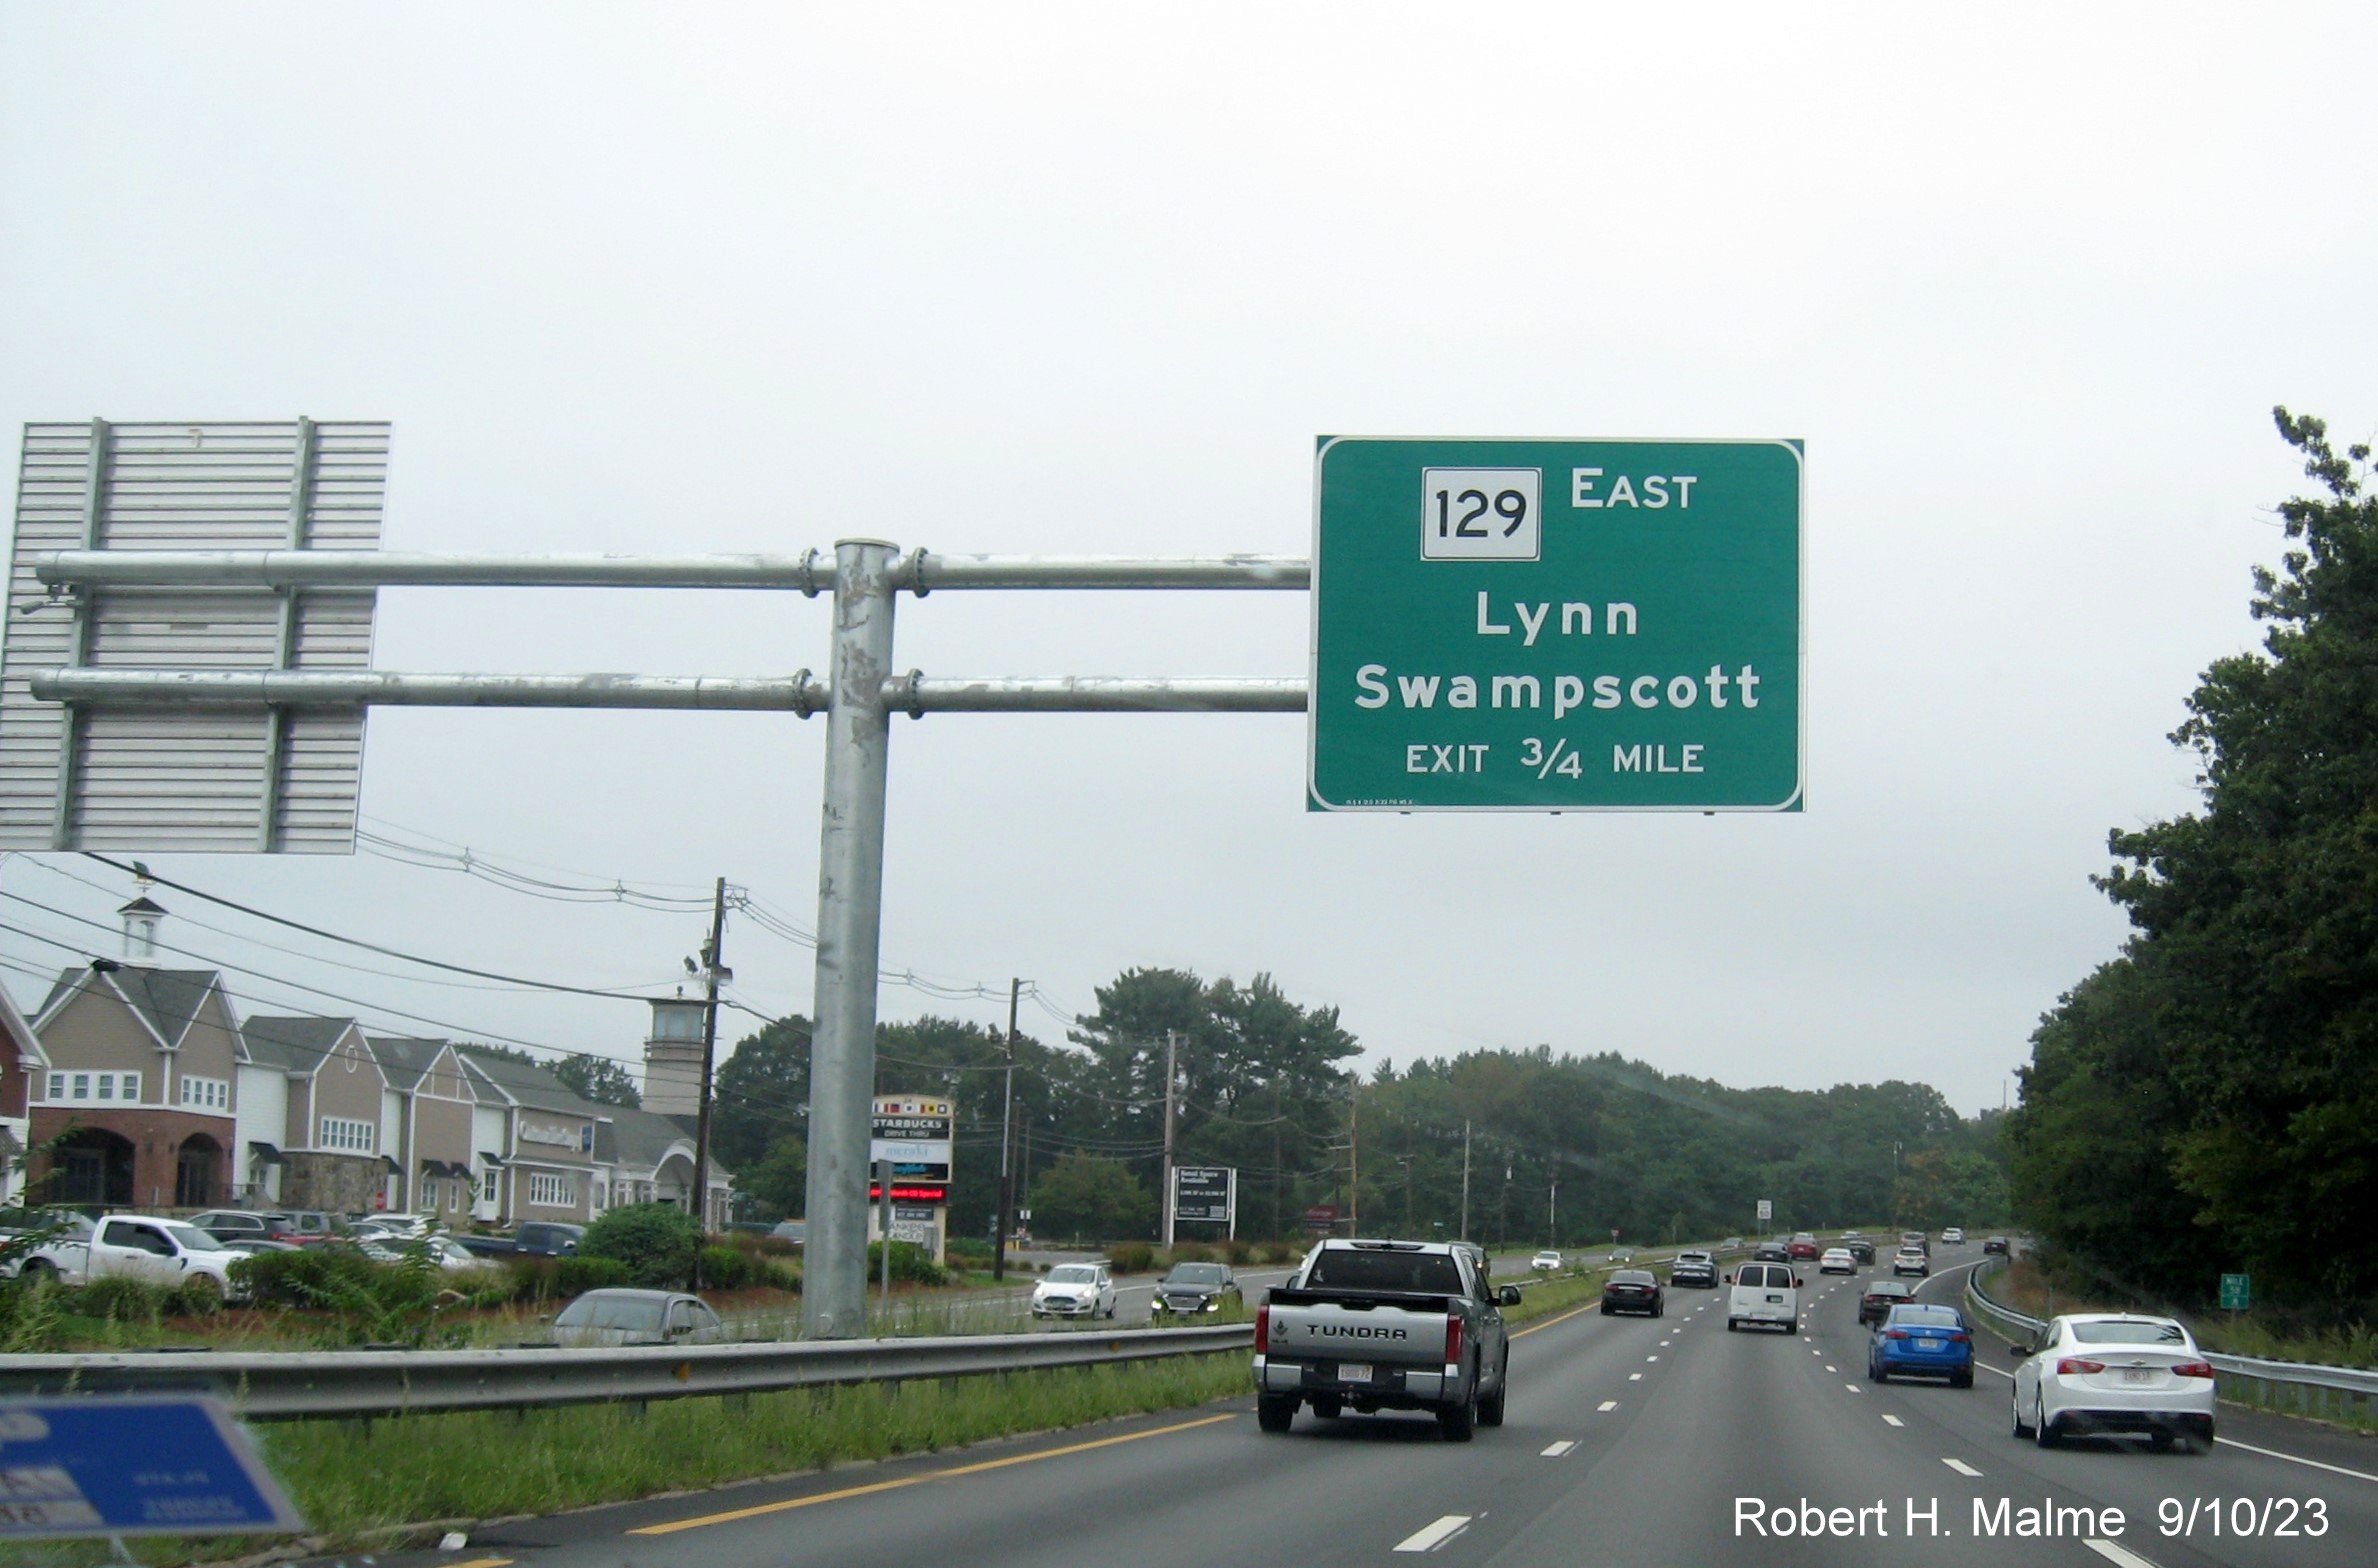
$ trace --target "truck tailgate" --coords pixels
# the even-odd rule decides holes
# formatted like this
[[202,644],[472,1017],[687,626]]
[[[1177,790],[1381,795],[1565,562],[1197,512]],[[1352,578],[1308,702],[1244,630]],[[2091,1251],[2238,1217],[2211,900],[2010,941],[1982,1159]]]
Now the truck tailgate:
[[1276,1289],[1269,1295],[1269,1355],[1283,1360],[1340,1359],[1419,1366],[1443,1364],[1447,1338],[1447,1320],[1456,1307],[1452,1297],[1393,1293],[1306,1292]]

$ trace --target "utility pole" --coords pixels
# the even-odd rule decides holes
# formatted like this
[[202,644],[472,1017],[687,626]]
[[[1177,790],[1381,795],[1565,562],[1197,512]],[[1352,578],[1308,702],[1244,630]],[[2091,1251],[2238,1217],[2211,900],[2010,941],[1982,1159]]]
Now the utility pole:
[[[710,1131],[719,984],[722,978],[731,978],[732,972],[724,967],[721,954],[725,908],[726,881],[722,875],[716,881],[712,931],[702,956],[706,998],[691,1211],[696,1218],[698,1234],[706,1235],[710,1227],[707,1204]],[[697,1244],[690,1283],[697,1292],[701,1287],[701,1247]]]
[[1546,1245],[1558,1248],[1557,1204],[1558,1178],[1554,1175],[1550,1182],[1549,1209],[1549,1221],[1552,1236]]
[[1406,1207],[1404,1231],[1407,1238],[1414,1234],[1412,1177],[1413,1155],[1403,1155],[1396,1158],[1402,1168],[1403,1182],[1405,1189]]
[[1162,1194],[1162,1233],[1164,1246],[1169,1249],[1174,1245],[1174,1208],[1173,1175],[1175,1124],[1175,1063],[1176,1031],[1168,1029],[1166,1035],[1166,1068],[1163,1135]]
[[1350,1103],[1349,1134],[1349,1236],[1359,1236],[1359,1102],[1360,1080],[1356,1078]]
[[1471,1121],[1465,1118],[1464,1128],[1460,1238],[1469,1240],[1471,1145]]
[[1013,1186],[1010,1161],[1013,1119],[1013,1091],[1018,1008],[1021,980],[1011,979],[1010,1012],[1005,1044],[1006,1053],[997,1227],[994,1248],[994,1281],[1003,1280],[1007,1241],[1012,1222]]

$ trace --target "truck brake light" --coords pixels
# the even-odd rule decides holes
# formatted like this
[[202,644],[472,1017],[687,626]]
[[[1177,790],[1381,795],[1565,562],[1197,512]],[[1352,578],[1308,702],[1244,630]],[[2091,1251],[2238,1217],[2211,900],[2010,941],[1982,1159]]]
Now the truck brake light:
[[1445,1348],[1445,1363],[1449,1366],[1458,1366],[1462,1355],[1462,1319],[1458,1316],[1449,1314],[1447,1320]]
[[1268,1304],[1258,1307],[1254,1331],[1254,1353],[1258,1355],[1268,1355],[1269,1307]]

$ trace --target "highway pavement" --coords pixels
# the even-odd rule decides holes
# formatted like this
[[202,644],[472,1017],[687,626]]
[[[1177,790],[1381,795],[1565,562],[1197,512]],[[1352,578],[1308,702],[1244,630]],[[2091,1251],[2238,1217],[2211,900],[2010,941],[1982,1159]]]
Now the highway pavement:
[[[2085,1439],[2051,1451],[2011,1437],[2004,1342],[1981,1334],[1976,1388],[1867,1380],[1854,1300],[1870,1269],[1853,1278],[1806,1276],[1804,1332],[1726,1331],[1723,1291],[1670,1291],[1664,1318],[1604,1318],[1590,1308],[1515,1330],[1509,1423],[1456,1446],[1421,1414],[1298,1420],[1284,1437],[1258,1432],[1250,1399],[822,1474],[480,1528],[462,1553],[378,1555],[384,1566],[591,1568],[694,1563],[730,1568],[866,1564],[1045,1568],[1062,1563],[1174,1568],[1235,1564],[1394,1564],[1425,1554],[1464,1568],[1529,1568],[1585,1562],[1617,1568],[1808,1568],[1888,1564],[2322,1568],[2378,1562],[2378,1453],[2331,1428],[2224,1407],[2213,1450],[2156,1454],[2137,1442]],[[1954,1300],[1977,1256],[1945,1248],[1925,1296]]]

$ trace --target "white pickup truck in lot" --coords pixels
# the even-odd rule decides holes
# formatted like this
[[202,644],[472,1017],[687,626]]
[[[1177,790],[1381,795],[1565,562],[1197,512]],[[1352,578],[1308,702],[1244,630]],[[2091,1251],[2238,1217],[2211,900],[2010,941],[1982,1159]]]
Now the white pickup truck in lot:
[[1499,1308],[1521,1301],[1517,1287],[1492,1287],[1474,1250],[1455,1245],[1393,1241],[1333,1240],[1319,1244],[1288,1283],[1272,1290],[1257,1314],[1253,1370],[1260,1427],[1267,1432],[1287,1432],[1301,1404],[1327,1420],[1346,1410],[1423,1409],[1434,1410],[1446,1439],[1468,1442],[1476,1425],[1501,1426],[1507,1397],[1508,1340]]
[[193,1285],[225,1298],[234,1294],[229,1265],[244,1255],[224,1248],[210,1234],[182,1221],[135,1214],[108,1214],[99,1219],[87,1237],[62,1236],[27,1253],[19,1271],[28,1281],[46,1278],[76,1287],[97,1279],[127,1277],[169,1287]]

